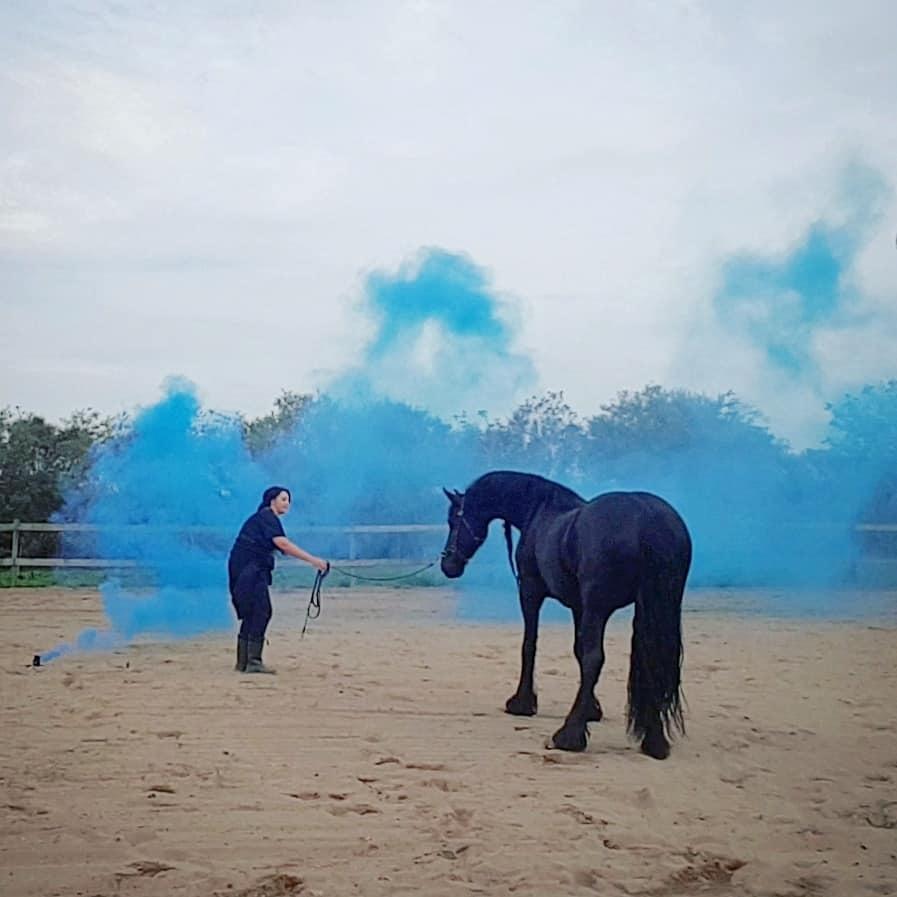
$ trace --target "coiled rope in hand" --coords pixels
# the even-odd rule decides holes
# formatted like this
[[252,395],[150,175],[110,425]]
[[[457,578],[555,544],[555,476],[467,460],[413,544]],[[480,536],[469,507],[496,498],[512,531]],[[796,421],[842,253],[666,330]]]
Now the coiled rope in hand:
[[312,587],[305,619],[300,638],[304,637],[308,625],[309,619],[316,619],[320,616],[321,610],[321,595],[323,580],[329,574],[331,567],[329,562],[324,571],[318,570]]

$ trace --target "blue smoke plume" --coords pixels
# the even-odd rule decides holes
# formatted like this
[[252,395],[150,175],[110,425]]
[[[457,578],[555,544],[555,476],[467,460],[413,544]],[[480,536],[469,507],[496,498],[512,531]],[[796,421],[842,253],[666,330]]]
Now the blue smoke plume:
[[[522,403],[509,418],[476,414],[488,406],[510,409],[533,380],[532,363],[514,352],[514,319],[481,270],[465,257],[429,250],[391,275],[379,271],[368,279],[362,306],[375,330],[361,362],[322,395],[308,398],[294,424],[274,431],[264,448],[248,451],[243,422],[204,411],[191,384],[172,379],[160,403],[137,414],[126,436],[97,450],[86,487],[70,495],[63,518],[101,525],[96,547],[100,557],[135,559],[144,575],[139,582],[126,572],[110,576],[101,589],[110,633],[85,635],[62,652],[149,635],[184,636],[233,626],[224,566],[231,541],[265,486],[278,481],[294,491],[294,511],[285,522],[287,534],[316,554],[345,558],[348,544],[341,533],[305,528],[365,524],[443,524],[447,509],[441,486],[462,489],[487,469],[504,468],[540,473],[573,487],[586,497],[617,488],[655,490],[681,509],[697,546],[692,584],[764,585],[836,583],[857,560],[854,523],[886,513],[891,492],[881,486],[897,468],[897,389],[885,383],[834,403],[827,445],[798,455],[766,430],[757,414],[729,395],[713,398],[650,387],[581,417],[552,395]],[[841,314],[846,272],[858,248],[857,231],[819,224],[784,261],[742,257],[730,263],[717,304],[730,321],[753,320],[746,332],[767,347],[770,363],[803,376],[814,367],[808,335],[814,326]],[[461,581],[463,614],[514,617],[517,606],[499,527]],[[410,543],[376,533],[359,534],[354,546],[361,557],[435,557],[445,539],[445,530]],[[776,298],[785,295],[790,312],[779,312]]]
[[[100,589],[112,637],[130,639],[143,634],[185,636],[227,627],[233,622],[226,589],[225,560],[231,541],[243,519],[255,509],[259,493],[271,482],[283,482],[294,489],[294,514],[286,522],[288,534],[302,538],[305,526],[337,526],[355,523],[432,523],[444,518],[442,484],[470,480],[479,472],[469,436],[423,408],[446,395],[442,408],[461,409],[471,397],[509,407],[518,391],[533,378],[532,364],[512,350],[513,329],[485,274],[466,257],[427,250],[393,276],[380,272],[368,278],[363,305],[377,328],[362,364],[330,388],[336,398],[320,396],[309,402],[298,422],[253,459],[244,444],[242,422],[203,411],[192,384],[174,377],[160,403],[138,414],[126,436],[96,450],[87,487],[70,494],[62,519],[99,525],[95,548],[101,558],[134,560],[148,579],[137,587],[124,574],[111,575]],[[357,537],[359,552],[384,558],[407,555],[407,544],[374,533]],[[346,538],[339,533],[317,532],[309,549],[324,555],[346,556]],[[441,535],[410,549],[434,556],[441,545]]]
[[513,304],[501,300],[489,283],[487,273],[465,256],[428,248],[400,267],[398,273],[374,272],[367,278],[360,310],[373,321],[376,329],[360,365],[346,373],[327,389],[331,395],[349,404],[383,398],[411,405],[447,419],[456,414],[483,410],[505,412],[537,382],[532,360],[514,351]]
[[768,258],[744,254],[728,259],[722,266],[722,284],[714,299],[714,307],[721,321],[730,329],[744,336],[763,351],[770,365],[796,380],[818,387],[820,364],[813,351],[813,337],[822,327],[845,324],[855,313],[855,288],[850,277],[856,257],[881,217],[883,200],[891,195],[888,186],[878,173],[864,166],[853,165],[843,173],[840,186],[842,211],[838,221],[819,220],[812,225],[800,241],[781,257]]
[[238,422],[203,412],[193,386],[180,378],[166,383],[166,394],[158,404],[138,413],[128,435],[95,451],[88,487],[70,496],[63,518],[98,525],[95,549],[102,559],[138,561],[142,575],[139,586],[129,585],[120,573],[108,577],[101,588],[104,609],[113,634],[127,640],[142,634],[186,636],[230,626],[224,563],[229,542],[267,484],[264,471],[249,458]]
[[[850,616],[897,611],[892,599],[881,606],[879,592],[846,598],[840,588],[893,583],[897,559],[893,539],[856,530],[857,524],[897,524],[897,381],[889,381],[846,396],[832,407],[832,423],[823,448],[797,454],[764,427],[758,413],[729,394],[713,398],[654,386],[623,395],[589,419],[580,419],[556,399],[530,405],[530,413],[516,415],[515,427],[494,433],[500,444],[488,454],[483,468],[504,467],[542,474],[569,485],[586,498],[612,490],[646,490],[663,496],[681,512],[692,534],[695,548],[690,585],[768,590],[751,599],[755,609],[797,615]],[[477,583],[477,594],[462,595],[462,612],[502,619],[514,614],[513,592],[501,552],[501,532],[496,526],[488,544],[490,569],[499,576],[500,593],[486,593]],[[484,573],[479,556],[464,577]]]
[[724,284],[716,299],[716,306],[723,320],[732,327],[742,330],[764,349],[770,362],[793,376],[813,376],[815,364],[812,358],[810,345],[814,327],[832,320],[839,309],[842,273],[850,261],[851,245],[845,234],[837,229],[818,224],[812,227],[805,240],[779,263],[748,257],[734,258],[724,267]]
[[79,633],[73,642],[60,644],[40,655],[41,664],[45,665],[53,661],[72,653],[102,652],[111,651],[124,646],[126,642],[116,632],[107,630],[101,631],[92,628],[88,628]]

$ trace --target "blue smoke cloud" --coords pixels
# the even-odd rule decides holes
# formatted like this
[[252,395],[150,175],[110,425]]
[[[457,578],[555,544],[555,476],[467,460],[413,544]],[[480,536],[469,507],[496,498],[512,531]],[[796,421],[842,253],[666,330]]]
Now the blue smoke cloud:
[[125,645],[124,641],[115,631],[99,631],[93,628],[88,628],[79,633],[72,643],[62,643],[40,655],[41,663],[45,665],[53,661],[72,653],[102,652],[115,650]]
[[[441,419],[407,405],[382,399],[359,403],[345,403],[322,397],[307,410],[297,428],[274,446],[261,460],[267,468],[286,471],[286,476],[303,484],[300,499],[303,519],[314,525],[339,525],[376,522],[433,523],[435,503],[440,505],[444,499],[439,483],[462,479],[473,473],[475,458],[459,445],[464,439]],[[451,445],[458,445],[459,451],[445,451]]]
[[[87,487],[70,495],[63,518],[101,525],[95,549],[102,558],[136,558],[144,578],[138,583],[122,573],[108,579],[101,589],[110,631],[83,633],[75,643],[53,649],[59,653],[113,645],[144,635],[187,636],[233,626],[225,575],[226,552],[242,520],[255,509],[261,490],[276,481],[294,492],[294,512],[286,522],[287,534],[317,554],[338,558],[346,554],[345,537],[328,532],[305,533],[304,527],[389,523],[442,523],[447,507],[440,487],[462,488],[488,469],[507,468],[539,473],[566,483],[587,497],[614,488],[646,489],[664,495],[682,511],[696,546],[693,583],[744,585],[829,583],[852,565],[857,547],[849,535],[887,471],[897,470],[892,420],[897,419],[897,393],[885,387],[835,405],[828,449],[796,455],[770,434],[754,413],[729,397],[713,399],[652,388],[619,401],[586,420],[539,400],[520,407],[510,419],[450,419],[453,413],[478,411],[491,400],[509,407],[533,377],[532,364],[513,351],[514,327],[483,271],[465,257],[431,249],[390,275],[379,271],[367,280],[363,306],[376,326],[361,363],[303,409],[295,426],[253,457],[246,448],[242,422],[204,410],[191,383],[171,379],[159,404],[138,413],[126,435],[95,453]],[[785,260],[742,258],[729,262],[717,306],[734,325],[749,318],[748,335],[766,348],[771,362],[805,377],[812,371],[811,331],[842,313],[849,266],[859,246],[857,216],[842,225],[818,224]],[[516,605],[499,527],[493,533],[462,583],[461,613],[513,617]],[[444,541],[444,531],[413,546],[373,533],[356,539],[361,557],[435,556]]]
[[[501,466],[538,473],[567,484],[586,497],[613,490],[645,490],[664,496],[681,512],[694,538],[694,555],[690,586],[766,589],[737,608],[789,614],[848,617],[881,612],[894,616],[897,605],[874,592],[846,597],[841,587],[894,582],[894,541],[856,531],[857,523],[897,523],[897,380],[868,387],[835,403],[825,448],[795,454],[764,427],[757,412],[728,395],[715,398],[654,387],[622,396],[587,421],[570,417],[562,406],[552,417],[533,415],[533,423],[557,422],[558,427],[528,426],[505,444],[486,467]],[[514,613],[513,594],[502,555],[500,530],[495,529],[488,544],[490,565],[500,575],[498,592],[475,591],[462,596],[462,611],[472,615],[506,619]],[[716,609],[725,609],[726,599],[718,599]]]
[[[120,574],[109,577],[101,588],[104,609],[113,634],[127,640],[142,634],[185,636],[227,627],[231,622],[224,565],[228,542],[267,484],[264,471],[249,458],[238,422],[203,412],[193,385],[177,377],[167,382],[163,400],[137,414],[129,433],[113,443],[99,447],[93,459],[89,486],[70,496],[63,517],[100,526],[94,547],[101,558],[138,560],[144,579],[138,588],[128,586]],[[207,531],[186,533],[186,527],[205,527]]]
[[[129,639],[146,634],[185,636],[228,627],[233,620],[226,589],[225,561],[230,542],[243,519],[254,510],[259,493],[272,481],[293,487],[295,513],[304,525],[343,525],[353,523],[431,523],[443,518],[441,483],[465,482],[477,474],[475,454],[462,448],[463,437],[441,418],[420,409],[439,404],[443,410],[461,410],[471,398],[509,405],[518,390],[533,379],[532,363],[512,351],[513,332],[483,271],[465,257],[429,249],[391,275],[381,272],[369,276],[363,304],[377,327],[362,364],[330,388],[336,398],[318,397],[303,413],[299,425],[254,459],[246,450],[240,421],[203,411],[193,385],[176,377],[168,382],[161,402],[138,413],[127,436],[96,451],[88,487],[69,496],[63,518],[102,526],[94,547],[101,558],[135,560],[149,579],[135,589],[123,575],[111,576],[100,588],[112,638]],[[372,535],[358,538],[361,552],[389,559],[408,550],[398,539]],[[318,533],[312,551],[344,557],[347,545],[341,535]],[[420,548],[435,556],[442,539],[438,536]],[[206,527],[199,535],[187,528]],[[459,450],[445,452],[450,441]]]
[[716,298],[716,307],[722,320],[730,326],[743,330],[754,343],[762,347],[771,363],[795,376],[813,376],[815,364],[811,354],[811,340],[814,327],[832,320],[840,307],[842,274],[850,262],[849,242],[839,230],[818,224],[813,226],[804,241],[779,263],[748,257],[735,258],[725,265],[723,286]]
[[845,171],[841,180],[841,219],[838,223],[822,220],[815,222],[800,241],[782,257],[773,259],[747,254],[735,256],[723,264],[721,286],[714,298],[714,307],[721,321],[730,329],[741,334],[764,352],[769,363],[792,378],[815,386],[819,380],[818,361],[813,354],[813,336],[821,327],[846,323],[854,312],[855,297],[850,273],[860,248],[880,218],[884,199],[891,194],[882,176],[868,167],[853,165]]
[[502,300],[491,287],[486,272],[466,256],[437,249],[426,249],[401,266],[397,273],[374,272],[367,278],[361,309],[374,322],[375,332],[359,365],[330,386],[327,392],[347,403],[383,398],[405,403],[446,418],[459,413],[482,410],[507,412],[518,399],[535,385],[537,375],[530,359],[514,351],[513,305]]
[[508,355],[509,341],[508,328],[498,319],[495,298],[490,295],[484,273],[465,257],[439,250],[428,250],[413,262],[402,266],[398,277],[380,273],[371,274],[367,286],[370,305],[380,321],[379,331],[370,348],[369,359],[376,360],[393,354],[399,346],[429,321],[441,322],[451,334],[483,340],[497,354]]

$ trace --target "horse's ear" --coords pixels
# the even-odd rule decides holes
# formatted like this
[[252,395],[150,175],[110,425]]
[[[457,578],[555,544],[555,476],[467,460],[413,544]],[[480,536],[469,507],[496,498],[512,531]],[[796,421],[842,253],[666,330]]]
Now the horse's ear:
[[457,492],[451,492],[443,486],[444,493],[453,506],[457,504]]

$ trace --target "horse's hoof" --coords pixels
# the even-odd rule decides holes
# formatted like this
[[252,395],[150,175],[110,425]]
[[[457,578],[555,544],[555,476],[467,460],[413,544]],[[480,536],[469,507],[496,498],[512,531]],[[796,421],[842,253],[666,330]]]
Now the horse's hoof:
[[592,706],[588,712],[587,721],[590,722],[598,722],[602,720],[603,716],[603,712],[600,703],[597,699],[593,699],[593,703]]
[[564,726],[553,734],[551,742],[553,747],[561,750],[579,752],[586,750],[588,740],[588,732],[585,726],[580,729],[575,729]]
[[666,759],[669,755],[670,751],[670,745],[665,736],[661,735],[658,737],[652,737],[646,736],[641,743],[641,751],[648,756],[660,760]]
[[537,710],[537,699],[535,695],[521,697],[515,694],[505,703],[505,711],[510,714],[521,716],[532,716],[536,714]]

